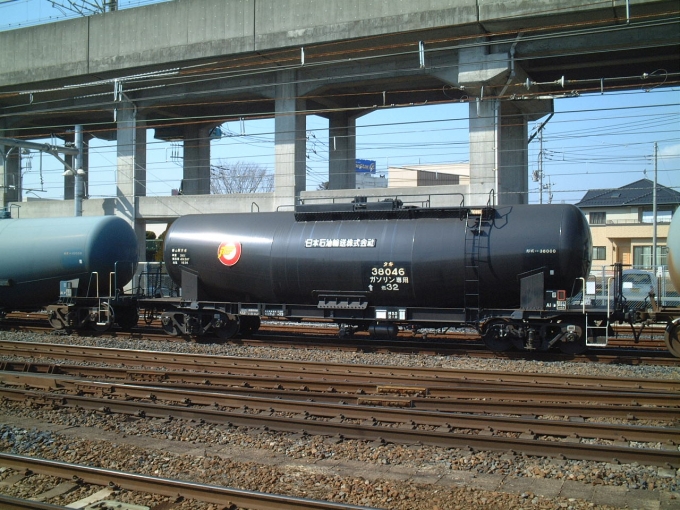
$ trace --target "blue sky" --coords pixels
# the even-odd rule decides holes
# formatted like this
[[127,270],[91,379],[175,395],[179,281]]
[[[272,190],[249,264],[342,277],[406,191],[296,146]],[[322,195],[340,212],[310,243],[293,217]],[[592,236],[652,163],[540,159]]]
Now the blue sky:
[[[591,95],[555,100],[555,114],[545,127],[543,134],[543,181],[544,187],[543,202],[558,202],[576,203],[589,189],[622,186],[646,177],[654,179],[654,142],[658,144],[658,183],[680,191],[680,89],[676,87]],[[433,163],[464,163],[469,161],[468,108],[467,103],[378,110],[357,120],[357,158],[376,160],[378,173],[386,173],[387,167]],[[233,163],[237,161],[256,163],[273,171],[274,157],[274,121],[270,119],[228,123],[223,126],[223,139],[212,141],[212,160]],[[178,188],[182,176],[181,161],[174,156],[181,155],[181,147],[154,140],[151,130],[147,136],[147,173],[148,195],[170,195],[172,188]],[[63,168],[53,157],[33,153],[24,160],[23,181],[26,197],[63,198]],[[94,197],[115,196],[116,154],[115,144],[94,139],[90,146],[89,195]],[[14,0],[0,4],[0,30],[4,30],[63,19],[63,13],[51,7],[48,0]],[[310,115],[307,120],[308,189],[315,189],[320,182],[327,180],[328,141],[327,120]],[[530,175],[538,169],[538,136],[529,145],[530,202],[539,203],[539,183],[532,180]],[[121,7],[152,3],[154,0],[120,0]],[[529,124],[530,133],[544,119]]]

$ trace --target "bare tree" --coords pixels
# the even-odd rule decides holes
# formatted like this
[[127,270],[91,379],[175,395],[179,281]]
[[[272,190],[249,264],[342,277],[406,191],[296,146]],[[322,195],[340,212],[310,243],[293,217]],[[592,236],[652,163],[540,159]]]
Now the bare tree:
[[265,168],[257,164],[251,163],[238,162],[231,164],[221,163],[211,166],[211,172],[210,189],[212,194],[254,193],[259,192],[271,192],[274,188],[274,176],[268,172]]

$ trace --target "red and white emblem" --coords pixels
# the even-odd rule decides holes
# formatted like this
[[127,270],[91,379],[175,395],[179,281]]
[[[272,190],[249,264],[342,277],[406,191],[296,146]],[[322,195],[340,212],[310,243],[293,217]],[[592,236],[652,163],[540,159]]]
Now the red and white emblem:
[[225,241],[220,244],[218,250],[218,258],[221,263],[227,266],[232,266],[236,264],[239,260],[242,252],[242,247],[240,242],[236,241]]

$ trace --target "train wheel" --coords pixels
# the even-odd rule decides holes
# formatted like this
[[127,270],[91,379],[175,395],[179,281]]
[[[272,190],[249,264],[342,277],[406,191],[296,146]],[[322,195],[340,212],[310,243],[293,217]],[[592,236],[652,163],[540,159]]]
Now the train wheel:
[[562,353],[572,355],[581,354],[587,350],[586,342],[586,338],[584,324],[565,324],[562,328],[565,332],[562,339],[559,343],[559,347]]
[[214,325],[214,332],[217,337],[223,340],[226,340],[236,335],[239,331],[239,322],[236,318],[231,318],[225,314],[220,314],[220,318],[216,322]]
[[166,312],[161,315],[161,322],[163,330],[168,334],[172,336],[177,336],[181,333],[177,326],[176,328],[175,319],[176,316],[183,324],[183,314],[174,314],[171,312]]
[[133,307],[124,306],[126,307],[117,307],[115,310],[115,314],[116,322],[124,331],[128,331],[137,325],[139,319],[139,315],[137,309]]
[[60,330],[66,328],[66,324],[64,324],[60,317],[55,312],[54,316],[51,311],[50,313],[47,320],[54,329]]
[[667,347],[669,351],[672,355],[676,357],[680,357],[680,319],[676,319],[676,320],[668,324],[665,332],[664,339]]
[[507,321],[500,319],[495,319],[488,322],[482,335],[484,343],[488,349],[494,352],[505,352],[509,350],[513,347],[513,342],[511,337],[506,332]]
[[261,320],[259,316],[248,316],[244,315],[239,317],[240,327],[239,331],[242,336],[251,335],[258,331],[261,325]]
[[51,308],[48,313],[48,321],[52,327],[56,330],[61,330],[66,328],[66,324],[62,319],[58,311]]

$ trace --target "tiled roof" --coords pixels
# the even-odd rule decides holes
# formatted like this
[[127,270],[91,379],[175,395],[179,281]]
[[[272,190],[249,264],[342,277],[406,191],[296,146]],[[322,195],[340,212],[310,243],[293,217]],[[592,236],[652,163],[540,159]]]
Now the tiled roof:
[[[642,206],[653,204],[653,190],[654,182],[648,179],[642,179],[635,182],[619,188],[589,190],[576,206],[581,208],[598,207],[617,207],[633,205]],[[680,193],[670,188],[657,184],[657,205],[672,205],[676,206],[680,205]]]

